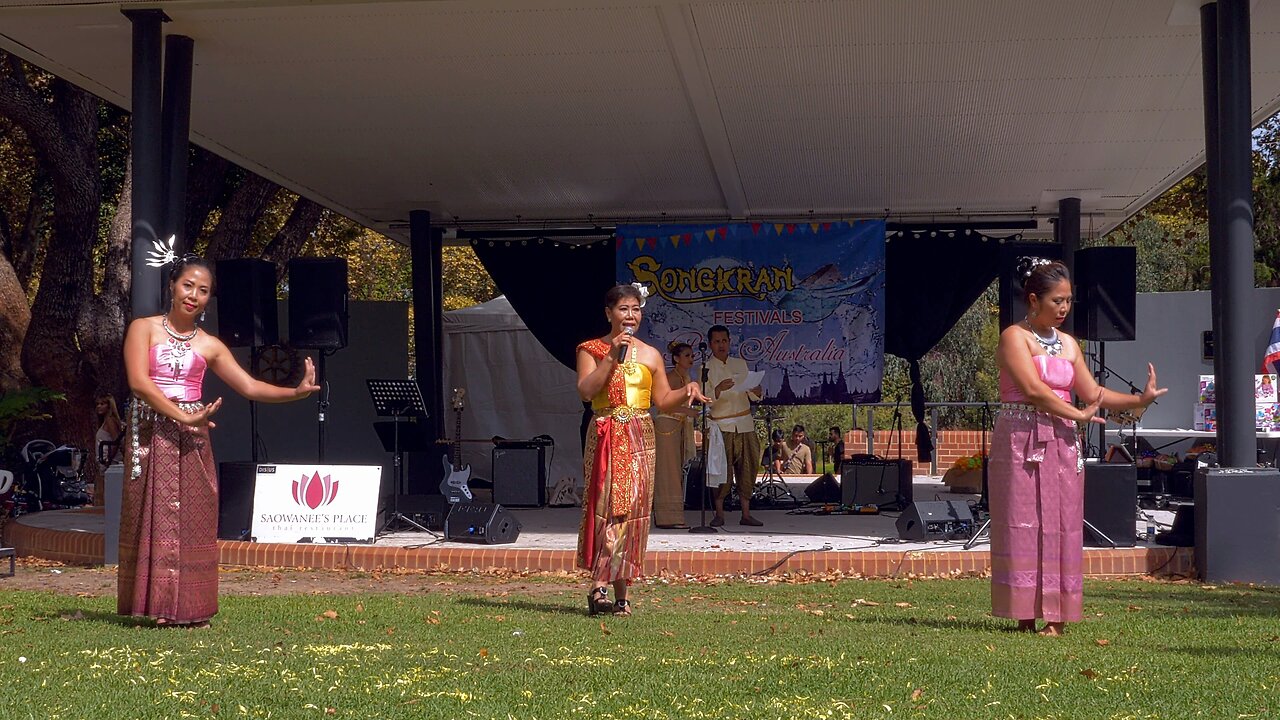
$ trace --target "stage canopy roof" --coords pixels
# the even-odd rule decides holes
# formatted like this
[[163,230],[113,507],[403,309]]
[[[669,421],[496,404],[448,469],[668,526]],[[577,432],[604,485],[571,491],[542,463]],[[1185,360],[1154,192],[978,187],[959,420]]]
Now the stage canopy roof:
[[[409,210],[430,209],[436,222],[462,225],[674,219],[881,217],[908,220],[1054,216],[1060,197],[1081,197],[1084,231],[1105,232],[1202,163],[1204,150],[1200,44],[1197,0],[919,0],[702,2],[698,0],[265,1],[85,2],[81,0],[0,0],[0,46],[121,106],[129,107],[131,29],[120,9],[162,8],[171,19],[164,32],[192,36],[196,45],[191,127],[194,142],[366,224],[404,240]],[[1255,3],[1252,21],[1254,122],[1261,122],[1280,107],[1280,3]]]

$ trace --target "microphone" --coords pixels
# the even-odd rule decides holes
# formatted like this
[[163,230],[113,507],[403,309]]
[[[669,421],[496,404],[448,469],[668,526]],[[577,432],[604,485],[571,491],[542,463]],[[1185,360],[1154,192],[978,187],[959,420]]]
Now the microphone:
[[700,342],[698,345],[698,349],[700,353],[705,353],[707,349],[707,342]]
[[[624,345],[619,348],[617,360],[618,363],[624,362],[628,347]],[[623,328],[623,333],[629,336],[633,336],[635,332],[635,328],[630,326]]]

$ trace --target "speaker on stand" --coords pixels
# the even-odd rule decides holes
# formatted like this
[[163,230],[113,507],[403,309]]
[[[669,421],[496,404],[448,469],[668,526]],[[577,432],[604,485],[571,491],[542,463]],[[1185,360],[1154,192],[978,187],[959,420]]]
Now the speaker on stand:
[[[1071,318],[1076,338],[1097,342],[1096,371],[1099,385],[1105,385],[1106,377],[1111,373],[1105,362],[1105,343],[1111,341],[1132,341],[1136,335],[1136,248],[1129,246],[1097,246],[1078,250],[1075,254],[1075,303]],[[1100,425],[1088,429],[1098,433],[1096,457],[1103,455],[1106,447],[1105,426]]]
[[325,463],[325,420],[329,403],[325,361],[327,354],[346,347],[348,339],[348,271],[346,258],[322,258],[308,257],[291,259],[288,264],[289,294],[288,316],[290,341],[295,347],[317,349],[316,383],[321,388],[317,400],[318,422],[318,463]]
[[[278,344],[278,326],[276,296],[276,269],[274,264],[260,259],[232,259],[216,261],[216,285],[218,337],[229,347],[250,347],[250,373],[257,379],[260,370],[258,348]],[[256,402],[249,401],[250,418],[251,460],[256,464],[259,460],[259,440]]]

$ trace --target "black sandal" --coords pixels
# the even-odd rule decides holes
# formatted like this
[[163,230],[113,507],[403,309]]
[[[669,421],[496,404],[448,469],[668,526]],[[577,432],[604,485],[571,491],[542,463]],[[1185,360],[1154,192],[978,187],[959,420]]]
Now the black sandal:
[[632,614],[630,601],[626,599],[619,599],[615,601],[613,608],[613,613],[616,615],[630,616]]
[[608,600],[607,591],[607,587],[598,587],[592,589],[588,594],[587,598],[588,612],[589,616],[594,616],[601,612],[607,612],[613,609]]

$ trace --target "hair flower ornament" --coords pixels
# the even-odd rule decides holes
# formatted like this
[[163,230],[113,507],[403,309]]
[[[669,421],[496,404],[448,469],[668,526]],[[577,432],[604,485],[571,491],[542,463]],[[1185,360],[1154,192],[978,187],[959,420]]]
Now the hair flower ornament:
[[1052,264],[1051,260],[1046,258],[1027,256],[1019,258],[1018,267],[1019,274],[1025,277],[1029,277],[1038,266]]
[[171,235],[167,241],[157,240],[153,242],[154,250],[148,251],[146,264],[150,267],[159,268],[171,263],[175,262],[177,258],[175,250],[176,242],[176,235]]
[[643,308],[646,304],[649,293],[649,289],[645,284],[638,282],[634,282],[630,284],[640,293],[640,307]]

